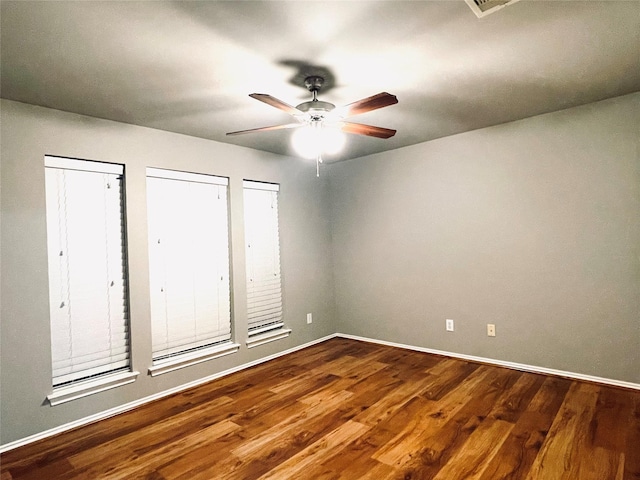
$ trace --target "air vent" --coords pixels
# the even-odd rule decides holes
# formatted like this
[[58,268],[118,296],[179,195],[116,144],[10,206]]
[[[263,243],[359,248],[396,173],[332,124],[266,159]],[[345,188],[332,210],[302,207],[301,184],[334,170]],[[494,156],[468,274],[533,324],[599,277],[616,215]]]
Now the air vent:
[[500,9],[508,5],[515,3],[520,0],[465,0],[471,9],[479,18],[483,17]]

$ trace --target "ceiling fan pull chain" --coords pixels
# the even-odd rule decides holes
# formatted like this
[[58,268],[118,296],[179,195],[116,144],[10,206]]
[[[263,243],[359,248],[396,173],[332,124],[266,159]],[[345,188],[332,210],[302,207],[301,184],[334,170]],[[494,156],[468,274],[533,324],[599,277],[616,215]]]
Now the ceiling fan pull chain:
[[323,163],[322,156],[321,158],[321,153],[318,153],[317,157],[316,158],[316,175],[319,179],[320,173],[320,164]]

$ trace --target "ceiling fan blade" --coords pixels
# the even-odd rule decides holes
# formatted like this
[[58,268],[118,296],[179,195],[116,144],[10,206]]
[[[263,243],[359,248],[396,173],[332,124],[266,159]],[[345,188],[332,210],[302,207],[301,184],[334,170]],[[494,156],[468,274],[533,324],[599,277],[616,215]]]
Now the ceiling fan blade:
[[263,102],[269,105],[284,111],[292,115],[298,115],[304,113],[292,106],[270,95],[266,94],[253,93],[249,95],[251,97],[255,99]]
[[296,128],[304,125],[303,123],[299,123],[295,123],[285,124],[251,129],[232,132],[226,133],[226,135],[231,136],[245,134],[250,133],[267,131],[285,129]]
[[395,135],[396,130],[380,127],[362,124],[353,123],[349,122],[341,122],[341,130],[347,133],[357,134],[386,139],[391,137]]
[[398,103],[397,97],[386,92],[383,92],[376,95],[371,96],[352,103],[339,108],[339,111],[345,116],[352,116],[361,114]]

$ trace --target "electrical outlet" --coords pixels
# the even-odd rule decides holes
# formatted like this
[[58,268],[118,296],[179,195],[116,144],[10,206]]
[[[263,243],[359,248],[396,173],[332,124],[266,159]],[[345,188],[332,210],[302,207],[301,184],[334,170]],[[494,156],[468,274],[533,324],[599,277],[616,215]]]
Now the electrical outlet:
[[487,335],[491,337],[495,337],[496,335],[496,331],[495,324],[487,324]]
[[452,319],[446,319],[446,331],[454,331],[454,320]]
[[313,320],[312,317],[312,313],[307,313],[307,324],[311,324]]

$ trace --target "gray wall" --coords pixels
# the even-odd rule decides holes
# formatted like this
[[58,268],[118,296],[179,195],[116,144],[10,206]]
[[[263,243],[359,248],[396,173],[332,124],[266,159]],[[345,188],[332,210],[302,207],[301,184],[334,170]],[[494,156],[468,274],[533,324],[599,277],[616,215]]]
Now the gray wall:
[[[335,288],[339,332],[440,350],[640,383],[640,161],[639,156],[640,92],[589,105],[459,135],[334,165],[330,168]],[[487,338],[485,324],[496,323],[497,337]],[[455,319],[456,332],[445,333],[445,318]]]
[[[166,132],[85,117],[3,100],[1,104],[1,260],[0,332],[1,336],[0,405],[0,443],[5,444],[207,376],[314,340],[335,332],[332,282],[330,230],[326,202],[326,178],[316,179],[314,165],[294,159]],[[50,353],[44,176],[43,160],[46,154],[126,164],[128,248],[130,281],[133,366],[142,373],[135,383],[55,407],[45,404],[45,398],[51,391],[51,364]],[[152,378],[146,374],[151,356],[148,280],[145,173],[146,166],[215,174],[230,177],[233,283],[236,333],[234,339],[243,345],[239,353]],[[289,338],[248,350],[244,347],[246,324],[244,242],[242,220],[242,181],[246,178],[280,183],[281,260],[283,269],[285,322],[294,331]],[[314,313],[314,324],[306,325],[306,312]]]

